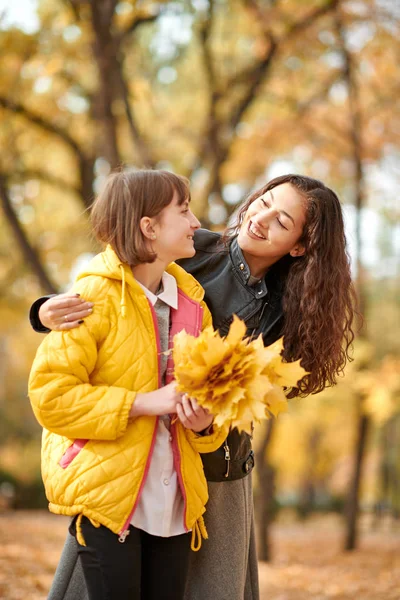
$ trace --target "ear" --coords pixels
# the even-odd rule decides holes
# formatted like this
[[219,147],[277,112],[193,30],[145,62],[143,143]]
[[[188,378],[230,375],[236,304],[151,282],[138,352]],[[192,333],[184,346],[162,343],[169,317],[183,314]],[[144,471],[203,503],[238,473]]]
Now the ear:
[[154,219],[151,218],[146,216],[147,217],[142,217],[139,224],[140,225],[140,229],[144,237],[151,240],[155,240],[156,236],[154,228]]
[[305,253],[305,248],[303,245],[299,244],[298,244],[290,251],[290,255],[293,257],[299,257],[304,255]]

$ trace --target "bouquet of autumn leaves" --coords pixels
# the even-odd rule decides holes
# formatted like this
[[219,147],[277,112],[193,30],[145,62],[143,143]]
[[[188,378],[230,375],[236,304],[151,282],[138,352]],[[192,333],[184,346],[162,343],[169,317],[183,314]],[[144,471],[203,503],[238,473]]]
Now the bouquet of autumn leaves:
[[281,355],[283,344],[282,338],[270,346],[264,347],[261,335],[253,341],[244,338],[247,326],[235,315],[228,334],[224,339],[210,327],[206,329],[196,338],[183,331],[174,336],[173,356],[177,389],[196,399],[199,405],[209,410],[214,416],[215,425],[222,427],[227,424],[250,433],[252,421],[258,422],[262,419],[269,418],[287,410],[287,401],[283,388],[295,386],[306,373],[299,361],[288,363],[283,362]]

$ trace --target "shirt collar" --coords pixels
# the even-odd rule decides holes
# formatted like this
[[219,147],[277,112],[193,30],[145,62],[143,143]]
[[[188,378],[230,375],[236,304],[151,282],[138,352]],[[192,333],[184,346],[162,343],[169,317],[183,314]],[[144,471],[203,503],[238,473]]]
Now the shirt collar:
[[162,300],[163,302],[167,304],[172,308],[176,310],[178,307],[178,293],[177,284],[175,278],[170,274],[164,271],[162,278],[163,291],[157,295],[149,290],[142,284],[138,280],[137,282],[143,290],[146,296],[153,306],[154,306],[158,299]]

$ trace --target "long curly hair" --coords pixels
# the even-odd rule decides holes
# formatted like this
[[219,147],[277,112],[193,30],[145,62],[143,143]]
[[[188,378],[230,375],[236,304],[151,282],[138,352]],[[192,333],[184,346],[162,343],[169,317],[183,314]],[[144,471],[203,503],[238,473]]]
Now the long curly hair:
[[347,361],[352,360],[350,353],[354,335],[353,326],[356,310],[356,294],[351,280],[350,263],[346,248],[346,243],[341,205],[337,195],[320,181],[304,176],[289,174],[275,178],[249,196],[238,212],[236,222],[224,232],[223,241],[226,245],[236,236],[251,203],[266,192],[284,183],[290,183],[304,199],[306,208],[306,219],[302,235],[299,241],[305,248],[305,255],[288,261],[283,258],[287,272],[282,301],[284,314],[284,324],[283,328],[284,344],[283,357],[288,361],[301,359],[301,364],[309,372],[299,383],[298,388],[291,388],[287,397],[305,396],[322,391],[325,387],[335,385],[337,375],[342,374]]

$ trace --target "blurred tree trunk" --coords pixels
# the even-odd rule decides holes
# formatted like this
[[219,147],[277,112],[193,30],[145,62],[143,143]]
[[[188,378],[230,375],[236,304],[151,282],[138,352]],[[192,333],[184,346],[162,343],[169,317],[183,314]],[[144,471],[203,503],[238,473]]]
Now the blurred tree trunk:
[[30,243],[12,207],[11,201],[9,197],[5,176],[0,173],[0,197],[4,213],[16,239],[17,245],[22,252],[24,259],[30,266],[33,272],[39,280],[44,292],[49,293],[57,293],[57,287],[44,267],[36,251]]
[[274,419],[270,418],[266,423],[260,447],[257,452],[255,458],[256,469],[258,482],[258,488],[255,505],[256,513],[258,540],[258,556],[260,561],[269,561],[271,558],[270,527],[273,517],[273,507],[275,483],[275,469],[269,462],[267,456],[273,434],[275,423]]
[[381,429],[380,434],[379,446],[380,450],[379,479],[379,495],[375,507],[375,524],[377,525],[379,520],[387,514],[390,514],[394,519],[399,519],[399,487],[397,451],[398,445],[398,437],[397,433],[399,421],[399,415],[395,415],[385,423]]
[[311,513],[315,506],[316,494],[315,469],[315,457],[317,456],[322,436],[322,430],[316,426],[310,431],[307,442],[307,456],[308,458],[301,486],[299,508],[299,513],[302,518],[306,518]]
[[93,53],[98,69],[99,84],[96,105],[97,111],[97,119],[102,128],[102,153],[113,169],[121,163],[117,140],[117,121],[113,111],[116,91],[116,79],[117,67],[116,60],[117,50],[115,39],[112,35],[112,21],[117,0],[90,0],[91,8],[91,19],[94,36],[93,45]]
[[356,548],[358,539],[358,527],[360,486],[361,482],[365,456],[367,437],[370,423],[368,418],[363,411],[363,397],[360,393],[357,407],[358,411],[357,426],[357,434],[354,448],[352,473],[345,510],[346,526],[345,550],[353,550]]
[[[15,102],[8,98],[0,95],[0,106],[14,114],[22,116],[28,123],[49,133],[57,138],[71,151],[75,158],[78,166],[79,179],[78,184],[74,192],[78,195],[84,206],[86,208],[90,205],[93,194],[94,169],[95,157],[86,153],[76,140],[70,134],[67,130],[48,120],[45,117],[34,112],[25,107],[24,104]],[[70,187],[66,183],[52,178],[52,175],[45,172],[30,173],[28,168],[23,170],[28,176],[32,176],[41,180],[47,181],[64,189]],[[13,173],[6,176],[11,177]]]
[[[357,270],[356,285],[359,307],[361,314],[365,314],[366,296],[364,282],[362,260],[362,241],[361,230],[362,210],[365,200],[364,183],[362,159],[362,126],[358,93],[359,92],[355,66],[353,57],[347,46],[346,32],[342,17],[340,4],[336,11],[336,24],[340,48],[344,63],[343,73],[348,93],[349,121],[349,136],[351,140],[353,154],[356,219],[356,246]],[[356,548],[358,535],[357,526],[359,511],[360,488],[366,451],[367,438],[370,426],[370,420],[363,410],[364,395],[360,393],[358,397],[357,408],[357,428],[353,459],[353,467],[346,505],[345,515],[346,521],[346,529],[345,550],[352,550]]]
[[114,31],[113,22],[117,0],[90,0],[91,8],[91,21],[94,34],[93,53],[97,65],[99,78],[99,86],[96,106],[98,111],[97,117],[103,131],[103,149],[105,157],[113,168],[121,164],[121,157],[118,147],[118,138],[117,134],[118,122],[114,113],[116,102],[121,101],[124,108],[129,130],[133,144],[140,158],[141,164],[150,167],[155,165],[150,150],[142,136],[135,120],[129,97],[129,89],[123,73],[123,53],[121,49],[121,45],[126,36],[136,31],[141,24],[154,21],[158,15],[143,16],[135,19],[127,30],[119,33]]

